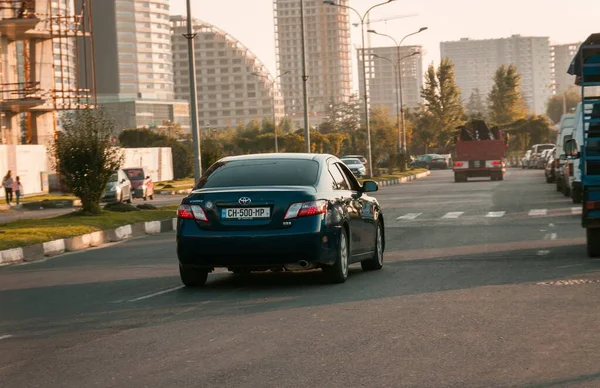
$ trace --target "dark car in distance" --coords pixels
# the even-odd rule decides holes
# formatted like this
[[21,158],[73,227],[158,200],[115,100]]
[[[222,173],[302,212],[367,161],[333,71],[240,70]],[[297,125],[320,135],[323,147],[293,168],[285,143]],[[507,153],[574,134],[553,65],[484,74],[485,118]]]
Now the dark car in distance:
[[206,282],[208,274],[219,266],[235,272],[298,270],[321,268],[328,281],[334,283],[342,283],[347,279],[349,264],[360,262],[364,271],[382,269],[385,244],[384,217],[378,201],[369,194],[378,190],[377,182],[367,180],[361,185],[345,164],[335,156],[323,154],[258,154],[223,158],[210,167],[202,177],[191,194],[184,198],[178,210],[176,241],[181,280],[185,286],[201,286]]
[[420,156],[410,164],[413,167],[431,169],[437,168],[438,169],[448,169],[448,162],[445,156],[436,154],[426,154]]

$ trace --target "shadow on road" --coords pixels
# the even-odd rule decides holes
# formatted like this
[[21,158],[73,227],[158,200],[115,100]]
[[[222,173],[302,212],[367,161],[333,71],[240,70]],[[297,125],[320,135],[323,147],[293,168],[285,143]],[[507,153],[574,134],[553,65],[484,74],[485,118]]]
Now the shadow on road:
[[[143,300],[133,301],[121,294],[122,290],[154,288],[154,292],[180,286],[179,278],[174,276],[153,277],[104,282],[100,279],[90,283],[0,291],[0,309],[3,313],[0,331],[27,337],[53,335],[110,328],[117,330],[188,319],[192,317],[232,316],[269,311],[328,305],[485,287],[520,284],[534,287],[537,283],[560,279],[585,278],[599,274],[600,262],[586,259],[573,259],[573,252],[583,250],[581,245],[556,247],[550,256],[539,256],[537,250],[509,250],[492,253],[403,260],[387,263],[382,271],[364,272],[357,266],[352,266],[348,281],[341,285],[326,285],[320,271],[296,273],[260,273],[242,276],[228,274],[212,274],[207,285],[200,289],[180,289]],[[139,267],[130,271],[144,271]]]

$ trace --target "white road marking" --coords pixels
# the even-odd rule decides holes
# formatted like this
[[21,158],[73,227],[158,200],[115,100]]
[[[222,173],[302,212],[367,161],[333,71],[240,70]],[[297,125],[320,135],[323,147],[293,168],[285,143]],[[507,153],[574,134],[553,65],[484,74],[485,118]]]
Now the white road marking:
[[551,253],[551,251],[547,250],[539,250],[537,253],[538,256],[545,256]]
[[582,208],[580,207],[573,207],[571,210],[572,214],[581,214],[582,212]]
[[181,286],[175,287],[161,291],[133,299],[127,301],[129,302],[134,302],[146,299],[165,294],[171,292],[175,291],[184,287],[183,285]]
[[547,209],[533,209],[531,210],[530,210],[528,215],[531,216],[543,216],[547,215]]
[[557,234],[555,233],[549,233],[544,236],[544,240],[556,240],[557,238]]
[[1,337],[0,335],[0,340],[7,339],[13,337],[12,335],[2,335]]
[[446,219],[456,219],[460,217],[465,212],[450,212],[446,214],[441,218]]
[[504,216],[506,212],[504,211],[500,211],[502,212],[491,212],[487,213],[485,217],[490,218],[500,218]]
[[403,216],[397,218],[397,220],[413,220],[417,218],[418,217],[424,213],[410,213]]

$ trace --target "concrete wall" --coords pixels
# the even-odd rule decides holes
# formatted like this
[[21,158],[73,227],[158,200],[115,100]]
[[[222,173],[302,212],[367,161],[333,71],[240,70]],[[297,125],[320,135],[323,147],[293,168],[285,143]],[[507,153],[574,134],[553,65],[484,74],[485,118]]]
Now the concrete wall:
[[148,173],[154,182],[173,180],[173,164],[171,148],[165,147],[155,147],[153,148],[127,148],[123,149],[125,159],[123,164],[123,168],[140,167],[146,168]]
[[42,145],[0,145],[0,176],[4,177],[9,169],[11,170],[13,178],[19,176],[23,186],[23,190],[25,195],[40,193],[43,191],[41,173],[47,171],[47,155],[46,148]]

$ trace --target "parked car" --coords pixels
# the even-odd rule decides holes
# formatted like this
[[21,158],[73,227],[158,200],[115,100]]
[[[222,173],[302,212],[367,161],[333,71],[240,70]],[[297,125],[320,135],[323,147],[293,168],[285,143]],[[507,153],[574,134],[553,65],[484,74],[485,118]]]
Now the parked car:
[[565,164],[568,163],[567,160],[564,149],[565,142],[572,138],[572,136],[576,122],[575,114],[565,114],[561,117],[559,133],[557,135],[557,140],[556,142],[557,146],[555,151],[556,165],[556,190],[559,192],[563,192],[563,188],[568,177],[565,177],[563,173]]
[[101,198],[101,202],[109,203],[114,202],[122,203],[123,202],[132,203],[132,186],[130,181],[127,176],[123,170],[118,170],[111,176]]
[[183,284],[187,286],[202,286],[206,281],[209,273],[218,267],[224,267],[235,273],[247,273],[251,271],[322,269],[328,281],[342,284],[347,278],[349,264],[360,262],[364,271],[382,269],[385,244],[384,216],[378,201],[369,194],[378,190],[377,182],[371,181],[359,182],[346,165],[335,156],[323,154],[258,154],[223,158],[208,168],[193,191],[182,202],[178,209],[176,240],[180,274]]
[[355,176],[359,177],[363,177],[367,175],[366,172],[366,168],[359,159],[355,158],[344,158],[340,160],[351,170],[351,171]]
[[154,187],[153,182],[147,172],[144,168],[126,168],[122,170],[127,174],[129,180],[131,181],[133,197],[136,198],[143,198],[143,200],[147,200],[148,197],[153,201],[154,193]]
[[368,163],[368,160],[362,155],[343,155],[345,156],[341,156],[340,159],[347,159],[352,158],[359,159],[364,166],[367,167]]
[[542,151],[550,149],[557,147],[553,144],[537,144],[532,147],[531,151],[531,155],[530,159],[529,168],[540,168],[538,169],[544,168],[545,164],[544,164],[542,156]]
[[553,154],[550,154],[549,158],[547,160],[545,168],[545,174],[546,182],[549,183],[554,183],[556,178],[556,166],[555,159]]
[[525,154],[522,159],[522,164],[521,162],[522,169],[525,169],[529,167],[529,164],[531,156],[532,151],[530,150],[528,150]]
[[420,156],[414,161],[411,164],[412,167],[432,169],[436,168],[440,169],[444,169],[448,168],[448,163],[445,157],[441,155],[435,154],[426,154]]

